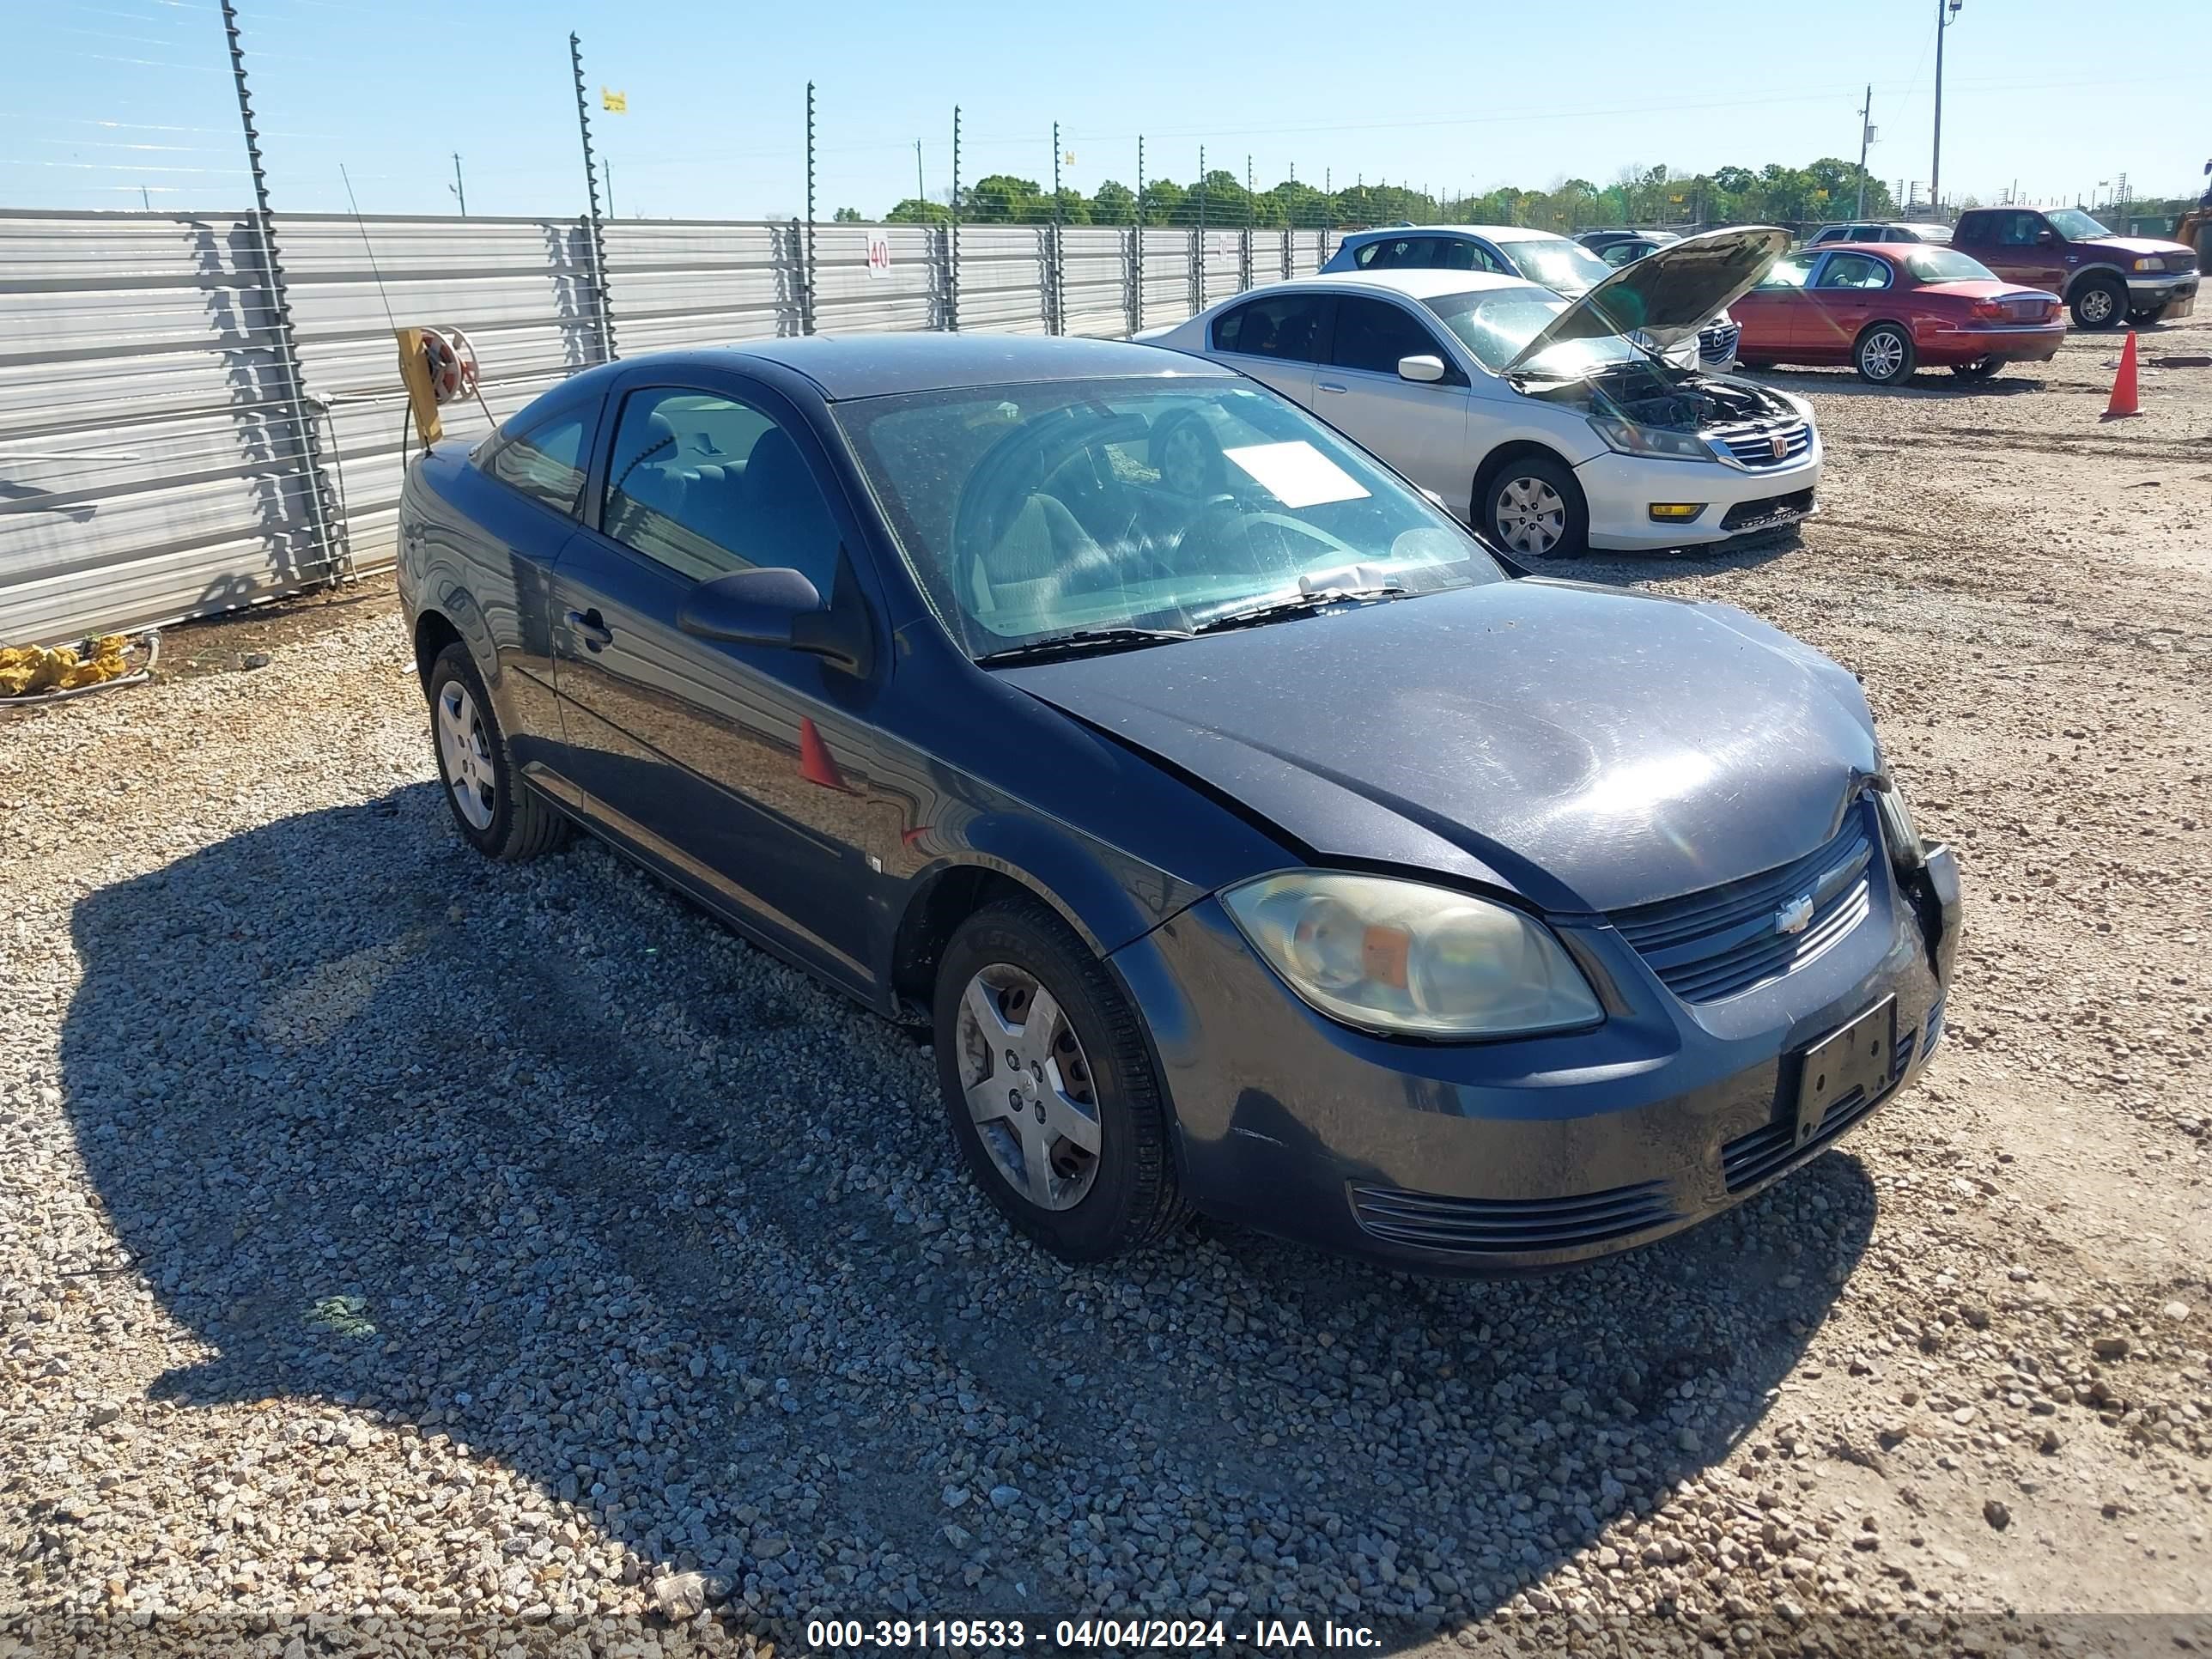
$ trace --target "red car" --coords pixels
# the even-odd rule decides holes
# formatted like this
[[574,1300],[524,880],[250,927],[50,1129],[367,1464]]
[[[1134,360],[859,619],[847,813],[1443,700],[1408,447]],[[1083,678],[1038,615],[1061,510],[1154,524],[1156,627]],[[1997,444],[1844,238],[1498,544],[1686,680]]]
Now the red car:
[[2010,362],[2048,362],[2067,332],[2061,300],[2053,293],[2004,282],[1971,257],[1939,245],[1859,243],[1808,248],[1781,258],[1757,287],[1730,307],[1741,331],[1738,350],[1744,368],[1782,363],[1852,365],[1870,383],[1887,386],[1906,381],[1917,367],[1948,367],[1964,379],[1984,380]]

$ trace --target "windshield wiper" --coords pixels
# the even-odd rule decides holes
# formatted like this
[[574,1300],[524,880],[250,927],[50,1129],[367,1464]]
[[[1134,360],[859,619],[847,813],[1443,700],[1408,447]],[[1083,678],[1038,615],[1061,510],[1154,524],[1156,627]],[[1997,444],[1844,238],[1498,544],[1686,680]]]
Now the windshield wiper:
[[1210,618],[1198,625],[1196,631],[1201,634],[1260,624],[1310,612],[1340,604],[1369,602],[1400,597],[1411,591],[1402,585],[1386,584],[1366,586],[1327,588],[1287,596]]
[[1110,628],[1078,630],[988,653],[973,659],[980,665],[1000,665],[1116,648],[1125,648],[1193,638],[1191,630],[1117,626]]

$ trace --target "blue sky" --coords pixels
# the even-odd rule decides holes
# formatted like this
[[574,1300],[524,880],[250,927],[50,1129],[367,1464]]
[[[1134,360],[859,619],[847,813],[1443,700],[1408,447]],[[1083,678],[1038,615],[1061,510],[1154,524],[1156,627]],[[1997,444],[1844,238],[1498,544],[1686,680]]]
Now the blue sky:
[[[1862,86],[1875,82],[1873,170],[1892,181],[1929,176],[1936,0],[1865,0],[1845,14],[1717,0],[1358,6],[1307,0],[1211,0],[1211,3],[746,4],[723,0],[574,0],[562,9],[515,0],[239,0],[275,205],[295,210],[343,210],[343,162],[365,212],[451,211],[452,151],[462,154],[471,213],[574,212],[582,194],[566,34],[582,34],[595,118],[621,216],[750,217],[803,211],[804,84],[817,82],[818,211],[850,204],[874,215],[915,190],[916,137],[932,194],[948,182],[951,106],[965,108],[964,177],[1001,170],[1048,179],[1055,118],[1077,187],[1134,176],[1137,133],[1146,133],[1147,173],[1189,179],[1204,143],[1209,166],[1252,167],[1262,188],[1289,173],[1474,190],[1509,182],[1541,189],[1568,175],[1607,184],[1629,166],[1699,169],[1855,154]],[[13,0],[9,76],[0,85],[0,207],[114,207],[237,208],[249,198],[216,0]],[[2212,6],[2163,9],[2139,52],[2069,52],[2081,15],[2057,0],[1970,0],[1946,39],[1945,194],[2084,201],[2124,171],[2137,193],[2196,192],[2212,124],[2126,119],[2130,108],[2197,108],[2187,86],[2130,65],[2212,63]],[[601,85],[628,93],[629,115],[597,113]]]

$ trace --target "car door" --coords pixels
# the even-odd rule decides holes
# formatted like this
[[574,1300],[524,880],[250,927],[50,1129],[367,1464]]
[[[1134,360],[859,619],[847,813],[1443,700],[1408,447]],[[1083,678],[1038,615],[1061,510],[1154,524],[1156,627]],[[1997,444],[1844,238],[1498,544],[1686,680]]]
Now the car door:
[[812,432],[781,397],[740,375],[703,376],[680,385],[643,368],[617,383],[583,525],[563,551],[555,575],[556,679],[569,750],[594,822],[680,883],[832,978],[871,991],[872,931],[890,899],[869,854],[898,811],[873,791],[869,763],[878,740],[868,714],[888,675],[888,652],[877,650],[873,678],[860,679],[809,653],[696,637],[678,626],[684,602],[699,582],[744,568],[795,568],[830,601],[881,612],[872,577],[843,550],[866,546]]
[[2041,213],[2030,210],[2007,209],[1978,216],[1972,225],[1977,240],[1963,248],[2005,280],[2063,294],[2069,274],[2064,243]]
[[1730,314],[1741,329],[1738,354],[1749,360],[1786,359],[1796,345],[1802,313],[1806,305],[1806,285],[1822,255],[1816,250],[1808,250],[1779,258],[1760,283],[1729,306]]
[[[1409,306],[1381,297],[1339,295],[1327,363],[1316,371],[1313,408],[1321,417],[1422,487],[1436,490],[1449,501],[1464,495],[1469,471],[1468,447],[1468,381],[1455,355]],[[1446,379],[1436,383],[1402,380],[1396,369],[1401,357],[1425,355],[1438,357],[1446,366]]]
[[1881,309],[1887,308],[1893,274],[1887,262],[1869,253],[1844,250],[1826,253],[1808,287],[1800,309],[1801,330],[1793,349],[1811,362],[1847,362],[1858,335]]
[[1293,290],[1260,296],[1227,310],[1212,323],[1212,355],[1308,408],[1313,404],[1315,368],[1323,356],[1334,301],[1325,292]]
[[482,535],[469,545],[442,549],[471,594],[478,622],[492,646],[491,686],[516,764],[538,787],[573,806],[579,799],[568,765],[555,685],[551,619],[553,569],[578,520],[602,402],[594,395],[543,414],[528,427],[495,437],[477,463],[483,477],[467,516]]

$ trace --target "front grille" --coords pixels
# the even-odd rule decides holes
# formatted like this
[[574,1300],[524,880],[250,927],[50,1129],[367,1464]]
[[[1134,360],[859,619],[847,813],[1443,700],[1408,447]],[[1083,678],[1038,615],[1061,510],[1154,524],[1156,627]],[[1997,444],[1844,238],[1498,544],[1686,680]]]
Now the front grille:
[[1720,526],[1725,531],[1738,531],[1759,526],[1791,522],[1813,512],[1814,492],[1808,489],[1782,495],[1734,503],[1724,514]]
[[[1923,1042],[1918,1030],[1906,1030],[1897,1040],[1891,1084],[1872,1095],[1861,1086],[1829,1106],[1818,1131],[1802,1147],[1795,1144],[1795,1122],[1781,1120],[1725,1143],[1722,1152],[1726,1188],[1732,1194],[1759,1183],[1820,1153],[1850,1131],[1889,1096],[1911,1068]],[[1942,1006],[1939,999],[1927,1015],[1925,1045],[1931,1049],[1942,1033]]]
[[2187,273],[2197,271],[2198,267],[2197,256],[2193,252],[2168,252],[2164,257],[2168,273]]
[[[1871,906],[1870,868],[1876,841],[1868,804],[1862,800],[1847,816],[1843,830],[1826,845],[1787,866],[1699,892],[1613,913],[1610,921],[1670,990],[1686,1002],[1704,1003],[1735,996],[1804,965],[1844,936],[1869,915]],[[1810,918],[1798,933],[1780,932],[1777,923],[1784,908],[1809,897]]]
[[1740,325],[1715,323],[1700,331],[1698,337],[1700,362],[1711,364],[1725,363],[1735,354],[1741,333]]
[[1577,1248],[1634,1234],[1675,1218],[1677,1213],[1663,1182],[1655,1181],[1577,1196],[1538,1200],[1483,1200],[1425,1194],[1396,1188],[1354,1183],[1348,1189],[1355,1218],[1365,1232],[1384,1242],[1468,1255],[1494,1255]]
[[[1801,419],[1786,422],[1747,422],[1717,429],[1709,434],[1721,443],[1739,465],[1753,470],[1784,465],[1803,456],[1810,449],[1813,436],[1810,424]],[[1783,440],[1783,453],[1776,454],[1772,441],[1778,436]]]

